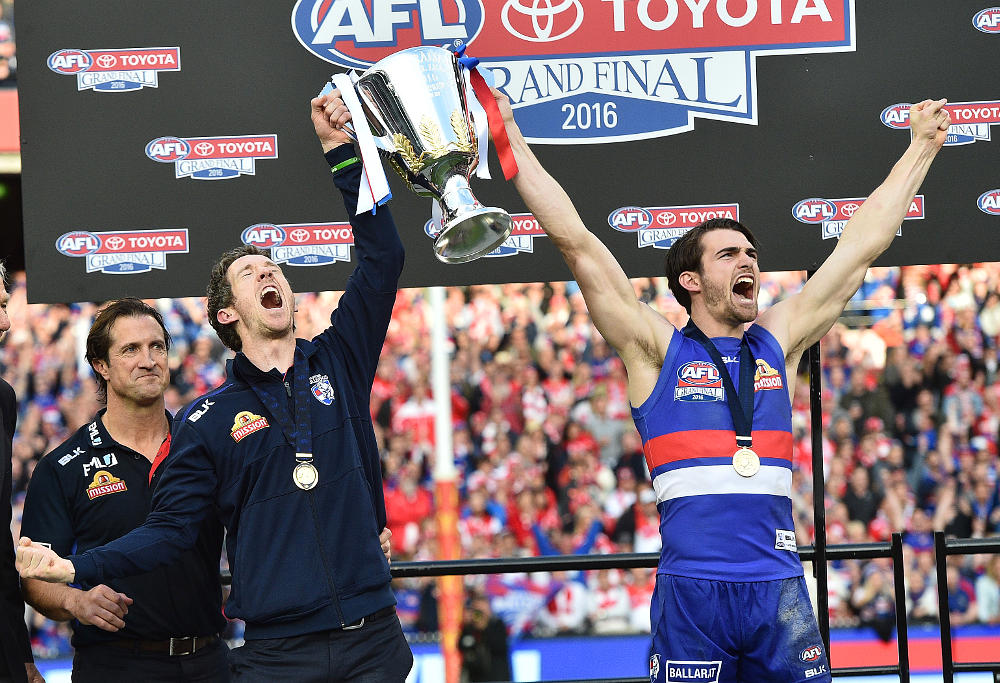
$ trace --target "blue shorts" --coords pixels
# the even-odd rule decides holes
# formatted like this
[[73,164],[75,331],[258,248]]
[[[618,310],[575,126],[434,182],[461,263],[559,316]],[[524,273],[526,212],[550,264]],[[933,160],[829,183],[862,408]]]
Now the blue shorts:
[[803,577],[758,582],[730,582],[694,579],[670,575],[658,575],[651,605],[653,648],[650,660],[650,683],[811,683],[832,681],[829,665]]

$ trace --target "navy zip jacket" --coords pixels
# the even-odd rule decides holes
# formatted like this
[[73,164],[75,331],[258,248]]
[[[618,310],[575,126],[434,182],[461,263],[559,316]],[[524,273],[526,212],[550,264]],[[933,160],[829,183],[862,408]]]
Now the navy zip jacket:
[[[396,602],[390,590],[390,571],[377,538],[386,521],[379,456],[370,417],[370,391],[395,298],[404,250],[387,208],[355,216],[361,165],[356,163],[334,174],[353,226],[358,264],[331,319],[331,326],[311,341],[298,339],[295,364],[308,363],[313,458],[319,477],[316,488],[301,491],[292,481],[296,449],[253,389],[265,392],[293,412],[292,368],[284,378],[277,370],[261,371],[240,352],[229,364],[226,384],[196,400],[175,418],[172,445],[146,523],[118,540],[70,559],[76,570],[76,580],[96,585],[107,578],[133,574],[172,562],[183,549],[193,546],[200,521],[206,514],[218,514],[227,529],[227,548],[232,574],[232,590],[225,607],[226,616],[246,621],[246,639],[280,638],[339,628]],[[326,154],[331,167],[353,155],[353,147],[346,144]]]

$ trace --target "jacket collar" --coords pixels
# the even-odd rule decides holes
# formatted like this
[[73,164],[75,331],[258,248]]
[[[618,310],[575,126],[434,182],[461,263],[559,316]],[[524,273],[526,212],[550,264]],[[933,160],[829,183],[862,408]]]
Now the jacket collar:
[[[238,352],[235,357],[227,362],[226,372],[227,376],[248,384],[256,384],[283,380],[284,373],[274,368],[265,371],[260,369],[241,352]],[[296,338],[296,347],[308,360],[317,352],[317,347],[314,341]]]

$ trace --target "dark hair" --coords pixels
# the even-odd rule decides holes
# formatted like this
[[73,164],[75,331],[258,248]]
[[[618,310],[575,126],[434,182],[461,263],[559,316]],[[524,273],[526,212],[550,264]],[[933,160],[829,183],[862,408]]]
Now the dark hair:
[[738,231],[745,235],[755,250],[759,248],[759,243],[750,230],[738,221],[727,218],[714,218],[705,221],[688,231],[673,244],[668,251],[665,260],[665,272],[670,290],[676,299],[690,315],[691,309],[691,294],[679,284],[679,276],[688,270],[701,273],[702,255],[702,236],[708,232],[722,229]]
[[231,285],[227,277],[229,268],[235,261],[244,256],[257,255],[269,257],[269,253],[253,245],[245,245],[227,251],[217,260],[212,269],[209,283],[206,291],[208,319],[223,344],[234,351],[239,352],[242,348],[242,342],[235,328],[235,323],[224,324],[219,322],[217,315],[220,310],[232,304],[233,296]]
[[93,370],[98,384],[98,399],[102,404],[107,402],[107,382],[94,366],[95,361],[100,360],[109,363],[109,352],[111,344],[111,329],[119,319],[127,317],[151,317],[157,322],[163,332],[166,348],[169,349],[171,341],[170,335],[166,329],[161,315],[157,310],[140,299],[129,297],[110,302],[98,312],[87,336],[85,357]]

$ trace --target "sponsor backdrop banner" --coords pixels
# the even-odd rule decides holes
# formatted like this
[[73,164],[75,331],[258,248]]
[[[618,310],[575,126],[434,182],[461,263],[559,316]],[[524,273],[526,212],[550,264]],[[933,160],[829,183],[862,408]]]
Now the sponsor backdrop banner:
[[[353,234],[312,130],[308,103],[333,73],[365,68],[391,52],[417,45],[463,46],[483,73],[511,97],[519,123],[541,160],[568,191],[585,222],[615,253],[630,276],[660,275],[665,250],[686,230],[708,217],[731,216],[748,224],[762,240],[762,268],[769,270],[808,269],[819,265],[862,200],[881,181],[908,143],[907,105],[926,98],[947,96],[954,123],[950,137],[881,265],[1000,260],[1000,84],[995,73],[1000,44],[1000,0],[890,0],[328,0],[204,1],[192,12],[172,1],[55,0],[18,7],[24,218],[29,299],[38,302],[97,300],[128,294],[146,297],[202,295],[213,259],[241,241],[272,249],[298,291],[341,289],[355,262]],[[432,202],[414,196],[391,171],[392,210],[408,251],[402,286],[569,279],[570,274],[490,153],[491,181],[472,179],[473,190],[484,204],[503,207],[514,216],[514,233],[496,252],[472,263],[448,266],[435,260],[428,231]]]

